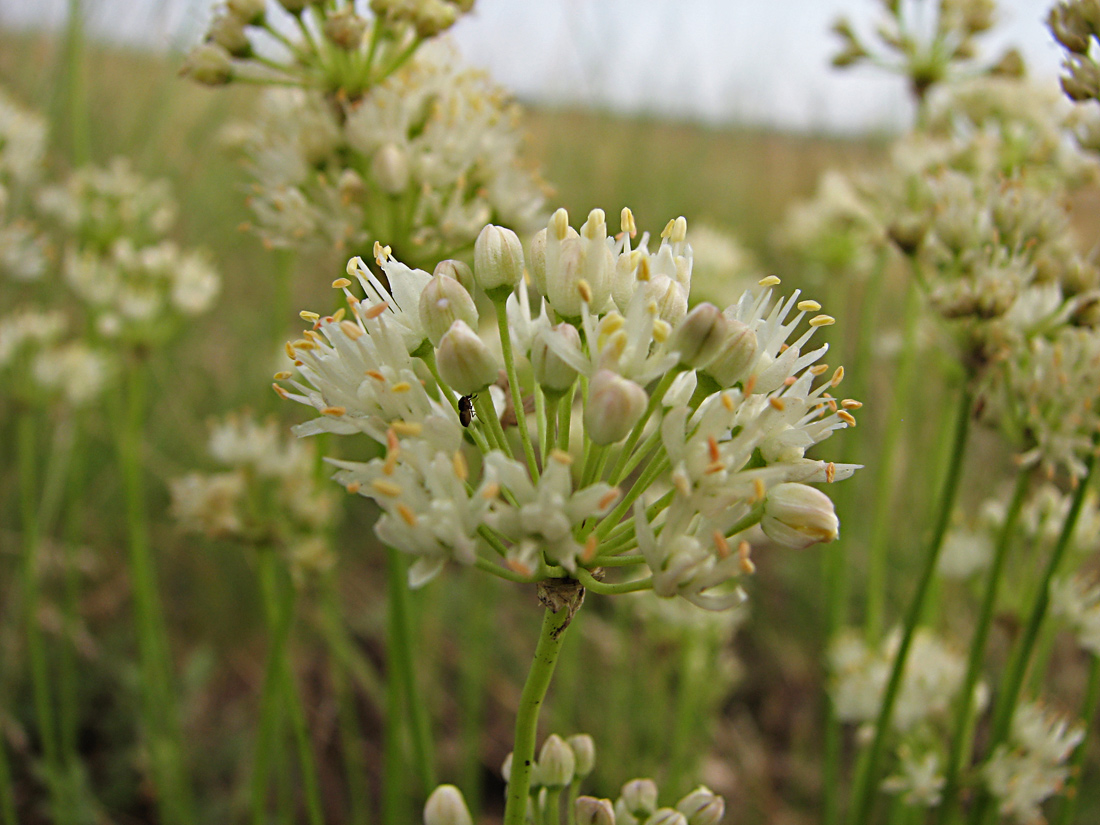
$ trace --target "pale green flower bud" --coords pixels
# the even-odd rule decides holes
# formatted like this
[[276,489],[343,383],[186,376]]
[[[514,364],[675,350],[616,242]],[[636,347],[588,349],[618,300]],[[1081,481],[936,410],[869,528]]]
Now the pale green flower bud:
[[634,816],[640,818],[647,817],[656,811],[658,800],[658,789],[656,783],[651,779],[642,778],[632,780],[624,785],[621,790],[619,802],[623,804],[625,810]]
[[487,225],[482,230],[475,241],[475,255],[474,274],[477,284],[487,293],[503,291],[509,292],[523,280],[524,260],[522,245],[516,233],[509,229],[493,225]]
[[748,375],[759,353],[758,339],[754,330],[739,320],[727,318],[727,334],[718,351],[705,370],[723,388],[731,387]]
[[439,346],[442,338],[456,320],[462,320],[471,328],[476,328],[478,324],[478,313],[476,305],[472,297],[457,280],[443,275],[434,275],[420,294],[419,305],[419,313],[421,324],[433,346]]
[[661,808],[655,812],[645,820],[645,825],[688,825],[686,818],[681,812],[671,808]]
[[530,242],[529,251],[529,258],[530,264],[529,269],[532,285],[540,295],[546,295],[546,264],[547,230],[544,228],[537,232]]
[[688,825],[718,825],[725,813],[725,802],[723,798],[704,786],[701,786],[684,797],[677,803],[676,807],[687,819]]
[[579,332],[570,324],[563,322],[551,328],[541,328],[532,343],[531,360],[535,380],[542,386],[543,390],[552,395],[563,393],[573,386],[578,374],[577,370],[560,358],[549,345],[547,338],[552,336],[561,338],[571,348],[581,351],[581,342]]
[[719,307],[709,303],[702,303],[688,313],[674,331],[668,343],[668,350],[679,353],[681,365],[700,370],[716,358],[728,337],[728,324]]
[[220,14],[213,19],[207,35],[209,41],[222,47],[232,56],[240,58],[249,56],[252,51],[251,44],[246,34],[244,22],[237,16],[229,14]]
[[624,439],[644,413],[648,400],[645,390],[636,383],[608,370],[599,370],[592,379],[589,388],[589,398],[584,413],[585,430],[595,444],[608,445]]
[[462,261],[454,259],[448,259],[439,262],[433,271],[433,274],[446,276],[458,281],[469,293],[473,294],[475,287],[475,282],[472,271],[468,264]]
[[616,825],[614,809],[609,799],[599,799],[588,796],[582,796],[577,799],[575,804],[576,818],[578,825]]
[[425,804],[423,819],[424,825],[473,825],[473,820],[460,790],[452,785],[441,785],[434,790]]
[[456,22],[458,11],[454,6],[442,0],[421,0],[416,9],[413,20],[414,26],[419,37],[424,39],[436,36],[451,27]]
[[181,75],[187,76],[204,85],[215,86],[227,84],[233,77],[233,68],[230,54],[225,48],[215,43],[203,43],[191,50],[185,59],[180,71]]
[[462,320],[456,320],[442,337],[436,355],[438,368],[443,379],[456,391],[463,395],[471,395],[483,391],[497,379],[499,366],[491,351],[482,339]]
[[570,784],[574,778],[575,764],[575,756],[569,745],[557,734],[551,734],[545,741],[538,757],[538,767],[541,784],[549,788],[562,788]]
[[381,189],[389,195],[399,195],[407,188],[409,180],[409,167],[406,153],[394,143],[388,142],[380,147],[374,154],[371,160],[371,172]]
[[584,778],[592,772],[595,762],[595,744],[593,738],[587,734],[575,734],[566,740],[575,755],[575,773],[577,777]]
[[279,0],[280,5],[289,13],[296,16],[300,15],[311,2],[308,0]]
[[357,50],[361,45],[368,27],[367,21],[356,13],[353,7],[349,5],[334,13],[325,20],[323,27],[323,32],[326,38],[340,49],[347,51]]
[[791,548],[802,549],[819,542],[830,542],[836,539],[839,533],[839,523],[833,503],[829,497],[818,489],[801,484],[787,482],[773,487],[767,494],[760,526],[764,533],[775,542]]
[[1053,7],[1050,11],[1047,19],[1047,23],[1055,39],[1066,49],[1077,54],[1087,55],[1090,45],[1091,28],[1076,3],[1062,3]]
[[261,25],[264,19],[266,8],[266,0],[227,0],[226,5],[228,11],[246,25]]
[[342,171],[337,180],[337,190],[342,198],[348,201],[356,201],[360,199],[365,195],[366,189],[363,179],[354,169],[347,168]]

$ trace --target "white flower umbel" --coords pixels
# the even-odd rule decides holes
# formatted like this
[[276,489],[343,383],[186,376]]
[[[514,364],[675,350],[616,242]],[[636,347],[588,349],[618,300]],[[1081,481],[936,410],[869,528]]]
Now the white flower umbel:
[[[434,276],[404,267],[383,248],[376,248],[375,265],[386,272],[388,286],[358,258],[350,266],[366,296],[352,294],[350,279],[338,279],[351,310],[330,316],[302,313],[313,326],[287,348],[298,373],[278,373],[280,395],[314,407],[321,416],[297,427],[298,434],[362,432],[385,448],[385,456],[366,463],[340,462],[336,478],[350,491],[371,498],[384,510],[376,531],[389,544],[416,557],[409,576],[416,586],[437,575],[448,559],[521,582],[573,577],[597,593],[649,589],[711,609],[727,609],[745,598],[737,581],[753,569],[745,532],[761,520],[770,491],[785,483],[827,483],[849,476],[856,468],[809,458],[806,453],[836,430],[852,425],[858,402],[833,397],[844,371],[820,363],[827,348],[807,346],[818,328],[833,322],[813,300],[773,299],[774,277],[724,311],[706,304],[686,313],[692,256],[685,219],[669,221],[657,252],[648,251],[646,235],[633,247],[634,217],[624,209],[621,234],[610,238],[602,210],[593,210],[579,231],[570,228],[565,210],[558,210],[535,246],[530,281],[545,293],[542,299],[528,291],[524,256],[513,235],[497,227],[483,228],[472,279],[452,265]],[[795,485],[812,499],[811,513],[772,515],[798,534],[799,546],[836,537],[836,517],[825,494]],[[480,319],[470,289],[486,284],[497,324]],[[603,567],[636,568],[635,577],[603,582]],[[721,381],[703,372],[724,357]]]

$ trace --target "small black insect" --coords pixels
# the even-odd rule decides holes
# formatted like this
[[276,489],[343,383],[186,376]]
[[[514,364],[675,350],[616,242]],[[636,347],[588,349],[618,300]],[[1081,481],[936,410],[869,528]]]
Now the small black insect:
[[473,402],[477,395],[473,394],[460,397],[458,404],[458,412],[460,423],[464,428],[468,428],[475,417],[475,412],[473,406]]

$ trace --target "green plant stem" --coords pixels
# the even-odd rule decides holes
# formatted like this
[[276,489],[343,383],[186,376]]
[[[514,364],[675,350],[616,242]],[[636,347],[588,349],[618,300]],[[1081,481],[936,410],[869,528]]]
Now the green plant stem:
[[44,756],[51,806],[55,820],[60,823],[69,821],[71,811],[65,800],[61,782],[62,773],[57,734],[57,727],[50,687],[52,683],[47,656],[39,625],[39,602],[38,557],[40,541],[36,499],[37,459],[35,412],[24,411],[19,415],[17,440],[23,552],[22,567],[23,610],[34,707],[40,742]]
[[462,749],[461,770],[463,794],[475,822],[479,821],[482,804],[481,760],[485,716],[488,675],[492,671],[496,614],[492,582],[474,571],[463,576],[466,586],[458,589],[457,593],[465,619],[458,623],[461,649],[459,658],[458,689],[460,740]]
[[573,406],[573,401],[576,389],[576,383],[574,386],[568,390],[559,402],[558,409],[558,428],[557,447],[563,451],[568,452],[570,444],[570,429]]
[[643,579],[611,584],[601,582],[596,579],[583,567],[578,567],[575,573],[576,578],[588,589],[598,594],[605,595],[615,595],[642,591],[652,589],[653,585],[652,575]]
[[610,476],[612,485],[618,485],[626,473],[626,466],[631,454],[638,442],[650,417],[660,404],[663,397],[682,369],[676,368],[671,370],[661,378],[651,394],[646,408],[642,416],[632,430],[622,448]]
[[[1050,585],[1070,544],[1083,505],[1086,492],[1091,483],[1096,463],[1096,455],[1094,450],[1085,460],[1086,474],[1079,482],[1057,541],[1037,586],[1024,630],[1014,647],[994,705],[992,727],[988,749],[990,753],[1007,739],[1019,696],[1028,668],[1033,650],[1048,609]],[[996,814],[989,791],[982,791],[972,811],[971,823],[984,823]]]
[[911,643],[933,581],[937,563],[957,493],[971,416],[972,398],[969,388],[965,387],[959,391],[958,407],[955,415],[952,446],[949,464],[940,497],[936,521],[915,594],[905,617],[902,636],[875,724],[873,737],[866,760],[862,762],[857,775],[853,793],[854,811],[852,822],[858,825],[866,825],[870,822],[878,789],[879,763],[884,750]]
[[0,824],[5,825],[18,825],[16,815],[13,786],[7,752],[6,737],[0,737]]
[[535,749],[539,714],[549,686],[570,618],[570,611],[566,607],[556,613],[546,609],[534,658],[521,695],[516,723],[511,773],[507,791],[504,825],[525,825],[527,801],[530,788],[531,772],[535,759]]
[[695,664],[698,660],[699,639],[686,633],[680,645],[676,689],[673,699],[674,705],[669,747],[669,768],[664,785],[672,794],[681,794],[683,780],[688,773],[694,723],[700,708],[699,674],[695,672]]
[[144,720],[162,818],[168,825],[194,822],[189,791],[183,765],[177,703],[174,699],[171,683],[167,635],[156,580],[155,566],[148,535],[142,451],[146,394],[146,368],[143,362],[130,363],[126,391],[126,406],[119,447],[125,501],[128,539],[128,559],[132,581],[142,680]]
[[524,409],[522,389],[519,381],[506,310],[506,299],[495,300],[502,351],[522,446],[532,481],[537,482],[539,477],[539,470],[534,451]]
[[1082,705],[1080,716],[1086,735],[1075,749],[1069,761],[1070,766],[1069,775],[1063,790],[1063,801],[1054,825],[1069,825],[1074,819],[1079,799],[1078,793],[1088,744],[1088,732],[1092,730],[1100,702],[1100,656],[1090,655],[1089,674],[1086,692]]
[[1029,486],[1031,473],[1022,469],[1018,474],[1013,494],[1000,531],[990,567],[977,622],[970,646],[966,673],[957,700],[948,757],[944,772],[945,783],[942,801],[939,808],[941,822],[950,822],[956,819],[960,787],[959,774],[969,748],[970,738],[967,734],[970,728],[972,702],[984,655],[1005,563]]
[[895,377],[892,383],[894,391],[885,414],[886,428],[881,445],[877,452],[874,485],[875,494],[869,550],[865,635],[869,644],[877,644],[883,632],[891,528],[895,525],[897,513],[893,505],[895,492],[893,482],[897,458],[913,388],[918,323],[923,307],[916,282],[910,284],[906,299],[902,345]]
[[[398,680],[404,691],[405,716],[412,742],[415,770],[424,793],[428,793],[436,786],[429,717],[417,684],[413,660],[411,616],[405,560],[396,549],[387,546],[388,597],[389,601],[389,624],[388,655],[392,666],[387,678]],[[402,717],[389,716],[390,723]]]

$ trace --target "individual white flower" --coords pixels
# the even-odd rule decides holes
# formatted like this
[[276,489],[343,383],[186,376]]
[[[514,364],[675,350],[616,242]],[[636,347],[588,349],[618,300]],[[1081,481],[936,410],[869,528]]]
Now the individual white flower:
[[9,367],[19,355],[25,355],[57,340],[68,325],[62,312],[54,310],[44,312],[24,307],[0,318],[0,370]]
[[246,487],[245,479],[238,473],[231,472],[212,475],[192,473],[169,482],[172,499],[172,514],[187,529],[217,537],[238,534],[243,526],[239,511]]
[[42,173],[46,146],[47,126],[43,117],[19,105],[5,93],[0,92],[0,182],[8,180],[22,187],[36,180]]
[[934,751],[929,751],[923,754],[914,753],[913,749],[904,746],[899,749],[898,772],[884,780],[881,786],[884,791],[901,795],[906,805],[930,808],[939,805],[946,780],[942,773],[939,755]]
[[34,377],[45,388],[58,391],[69,405],[82,406],[100,395],[105,388],[113,373],[113,364],[107,355],[90,347],[82,341],[72,341],[62,345],[42,350],[35,358],[33,366]]
[[14,281],[23,282],[37,281],[43,276],[49,264],[47,239],[29,222],[19,220],[4,224],[2,219],[3,209],[0,204],[0,270]]
[[951,529],[946,535],[937,568],[940,575],[949,579],[964,580],[987,568],[992,557],[993,549],[992,542],[988,531],[977,529],[969,529],[960,527]]
[[1088,582],[1079,575],[1067,575],[1052,581],[1050,588],[1050,601],[1052,614],[1063,618],[1075,634],[1081,648],[1090,652],[1094,655],[1100,655],[1100,585]]

